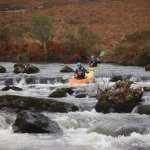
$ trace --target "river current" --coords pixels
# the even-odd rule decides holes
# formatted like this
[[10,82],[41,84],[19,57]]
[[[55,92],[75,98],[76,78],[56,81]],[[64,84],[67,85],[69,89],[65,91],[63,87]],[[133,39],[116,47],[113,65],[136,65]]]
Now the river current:
[[[68,103],[72,103],[76,105],[81,109],[77,112],[61,113],[51,113],[43,112],[43,114],[47,116],[51,119],[57,122],[63,130],[63,135],[37,134],[21,134],[13,133],[12,126],[14,122],[16,117],[16,113],[11,113],[0,111],[0,150],[150,150],[150,134],[149,130],[144,135],[137,133],[133,132],[129,137],[122,136],[114,137],[110,134],[119,127],[125,125],[147,125],[150,130],[150,115],[142,115],[134,113],[126,114],[112,113],[108,114],[98,113],[95,111],[94,107],[97,101],[97,99],[91,96],[87,96],[86,98],[76,98],[72,95],[73,96],[68,95],[67,97],[63,98],[58,98],[55,100],[63,101]],[[48,64],[32,64],[40,68],[40,72],[39,73],[27,75],[28,74],[13,74],[13,67],[14,63],[9,63],[1,62],[0,65],[6,67],[7,71],[6,73],[0,75],[0,90],[5,86],[5,79],[13,79],[13,85],[23,89],[23,91],[15,91],[11,90],[7,91],[0,91],[0,95],[13,95],[28,96],[48,98],[48,96],[55,88],[60,87],[68,87],[68,83],[63,83],[60,79],[66,74],[71,76],[73,73],[60,73],[60,69],[67,65],[54,63]],[[96,95],[97,86],[105,87],[113,85],[114,83],[109,81],[110,77],[114,75],[122,75],[126,79],[133,81],[138,85],[144,87],[150,87],[150,72],[146,72],[142,67],[125,66],[121,66],[109,64],[100,64],[100,70],[95,73],[95,77],[96,83],[91,83],[87,85],[77,86],[74,88],[81,90],[81,89],[86,91],[92,95]],[[144,92],[143,98],[144,102],[142,103],[150,103],[150,92]],[[32,79],[32,83],[25,83],[27,77]],[[77,66],[74,64],[66,64],[74,69]],[[87,64],[84,64],[85,67],[88,67]]]

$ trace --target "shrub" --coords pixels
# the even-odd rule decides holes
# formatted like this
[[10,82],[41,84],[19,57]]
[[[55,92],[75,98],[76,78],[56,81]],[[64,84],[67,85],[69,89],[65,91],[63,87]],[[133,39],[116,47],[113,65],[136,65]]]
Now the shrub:
[[1,28],[0,29],[0,40],[4,41],[8,41],[10,38],[12,33],[11,32],[9,28],[5,27]]
[[27,54],[25,53],[21,53],[23,54],[19,54],[16,58],[16,61],[19,62],[26,62],[30,61],[30,60]]
[[133,33],[134,34],[126,35],[125,37],[127,41],[136,42],[145,41],[146,40],[150,40],[150,30],[144,30],[146,31],[141,31]]
[[115,49],[114,50],[115,53],[118,54],[127,54],[129,52],[130,48],[128,47],[122,46],[120,46]]
[[52,26],[53,22],[52,18],[50,18],[47,16],[41,15],[39,14],[32,17],[33,32],[33,36],[37,39],[40,40],[43,45],[45,51],[45,55],[47,55],[47,45],[49,41],[52,41],[53,35],[53,30]]
[[145,70],[148,71],[150,71],[150,64],[149,64],[145,66]]
[[[64,46],[65,52],[65,54],[71,56],[69,55],[73,55],[77,53],[81,55],[76,57],[80,58],[79,57],[83,60],[82,61],[86,60],[88,55],[91,53],[91,49],[97,44],[99,40],[98,36],[87,29],[88,28],[83,27],[78,30],[77,34],[74,34],[76,33],[72,31],[68,31],[64,34],[65,36],[63,41],[62,41]],[[73,60],[76,60],[75,56]]]
[[135,58],[135,64],[138,65],[143,66],[149,64],[150,64],[150,47],[145,47]]

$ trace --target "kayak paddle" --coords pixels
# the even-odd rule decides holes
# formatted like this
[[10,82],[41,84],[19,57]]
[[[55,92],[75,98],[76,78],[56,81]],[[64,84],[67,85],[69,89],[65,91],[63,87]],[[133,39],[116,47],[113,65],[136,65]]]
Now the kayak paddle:
[[105,51],[101,51],[99,55],[101,57],[105,55]]
[[68,80],[70,77],[70,75],[65,75],[63,76],[62,77],[63,80]]

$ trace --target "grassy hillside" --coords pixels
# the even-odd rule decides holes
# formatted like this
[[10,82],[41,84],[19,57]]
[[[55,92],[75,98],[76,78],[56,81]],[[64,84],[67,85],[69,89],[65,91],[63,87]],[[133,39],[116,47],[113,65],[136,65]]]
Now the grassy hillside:
[[[82,1],[76,0],[29,0],[0,0],[0,10],[1,8],[0,17],[0,27],[9,29],[18,36],[14,36],[20,39],[19,46],[13,50],[17,53],[26,53],[29,46],[35,48],[33,49],[42,49],[34,43],[34,46],[29,45],[25,48],[24,48],[27,43],[32,43],[33,45],[33,40],[31,32],[32,28],[31,21],[32,16],[37,13],[52,17],[54,21],[53,28],[54,26],[54,39],[55,45],[53,42],[53,54],[55,49],[59,48],[56,53],[58,54],[60,50],[63,51],[60,47],[62,47],[63,42],[62,37],[62,32],[66,31],[70,31],[76,34],[81,27],[86,27],[90,31],[95,34],[99,37],[99,43],[92,48],[95,53],[102,49],[107,50],[109,54],[113,53],[113,49],[120,45],[124,40],[126,35],[132,34],[132,33],[150,29],[150,0],[96,0],[91,1],[81,0]],[[1,45],[0,51],[10,51],[9,47],[13,43],[18,41],[13,36],[13,42]],[[9,52],[9,55],[14,54],[14,52]],[[23,49],[21,52],[17,49]],[[79,58],[79,56],[74,56],[75,58]],[[39,50],[38,54],[42,52]],[[19,9],[21,11],[15,11]],[[63,58],[60,59],[63,61]],[[12,50],[15,48],[11,48]],[[109,59],[109,57],[106,58]]]

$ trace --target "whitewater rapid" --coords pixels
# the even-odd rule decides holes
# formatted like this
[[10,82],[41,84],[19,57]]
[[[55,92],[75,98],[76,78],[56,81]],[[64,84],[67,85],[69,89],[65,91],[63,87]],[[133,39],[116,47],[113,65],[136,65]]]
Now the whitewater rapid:
[[[132,113],[130,114],[124,114],[112,113],[108,114],[98,113],[95,111],[94,107],[97,101],[95,97],[75,98],[72,94],[72,96],[69,95],[65,98],[57,98],[57,100],[75,104],[81,108],[79,112],[59,113],[51,113],[43,112],[43,114],[47,116],[51,119],[57,122],[63,130],[63,135],[35,134],[23,134],[13,133],[12,126],[14,122],[16,117],[16,113],[11,113],[0,111],[0,150],[68,150],[140,150],[150,150],[150,132],[149,134],[150,126],[150,115],[141,115]],[[36,74],[13,74],[13,67],[14,63],[0,63],[3,66],[7,68],[7,73],[0,74],[0,88],[5,87],[4,81],[9,78],[13,78],[14,85],[23,89],[23,91],[15,91],[11,90],[7,91],[0,91],[0,95],[18,95],[25,96],[42,97],[47,98],[50,93],[57,87],[68,87],[67,83],[62,83],[54,79],[66,75],[59,72],[65,65],[65,64],[33,64],[40,68],[40,72]],[[124,66],[120,66],[108,64],[101,64],[101,70],[95,73],[96,81],[98,83],[90,83],[89,85],[85,85],[76,87],[77,89],[81,90],[86,90],[92,94],[96,94],[96,89],[98,85],[109,86],[113,85],[115,83],[109,81],[110,77],[114,75],[121,75],[125,78],[127,78],[139,85],[143,87],[150,87],[150,73],[144,71],[144,68],[140,67]],[[147,127],[147,131],[145,134],[133,133],[129,136],[121,136],[115,137],[111,135],[114,130],[124,125],[144,125]],[[143,98],[145,103],[150,103],[150,92],[144,92]],[[34,83],[30,84],[26,84],[25,79],[27,77],[31,77],[36,79]],[[66,64],[70,67],[75,68],[75,64]],[[71,75],[73,73],[65,73]],[[87,67],[87,64],[84,65]]]

